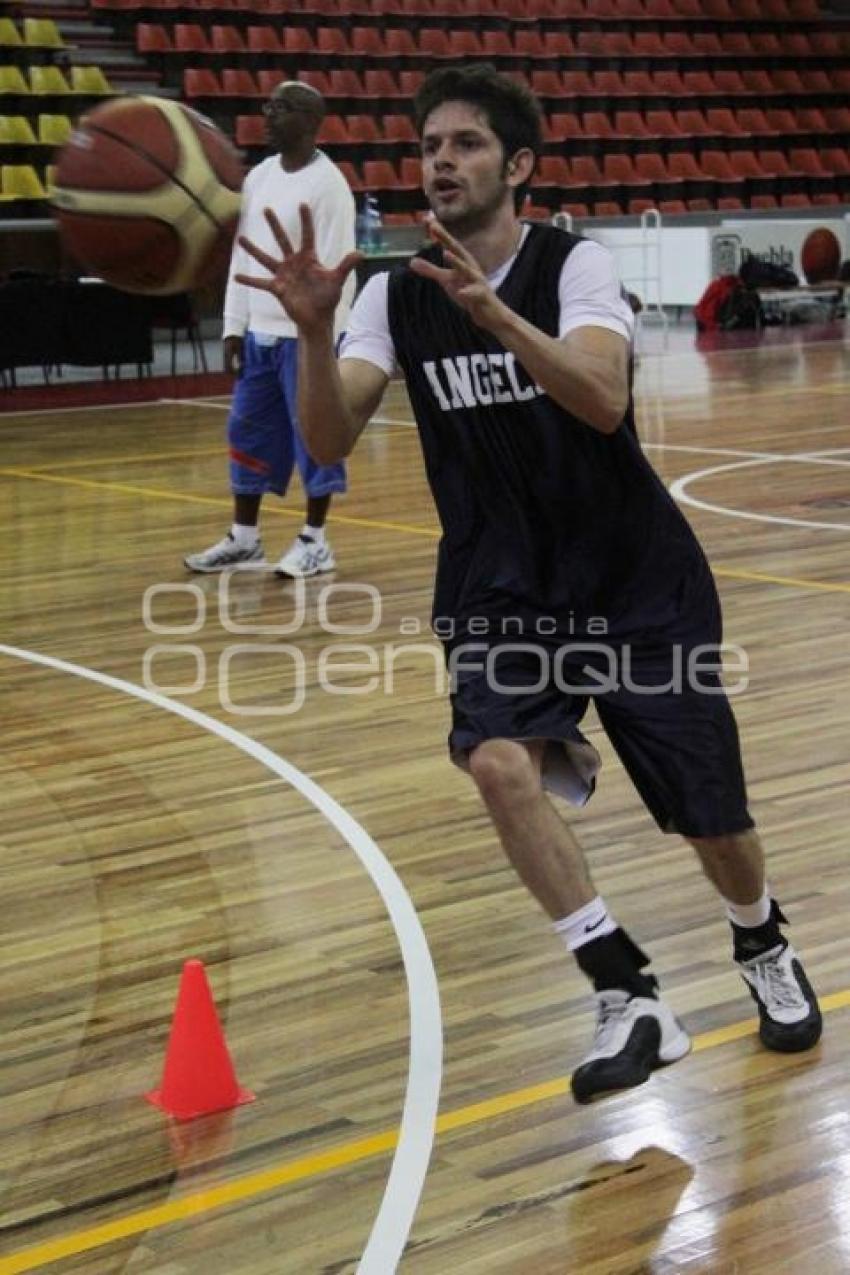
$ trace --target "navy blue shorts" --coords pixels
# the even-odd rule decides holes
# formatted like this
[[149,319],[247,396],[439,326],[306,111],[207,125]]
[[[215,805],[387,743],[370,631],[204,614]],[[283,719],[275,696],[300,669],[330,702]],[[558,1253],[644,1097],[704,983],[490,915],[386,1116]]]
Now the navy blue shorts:
[[235,495],[260,495],[270,491],[284,496],[296,463],[308,497],[318,497],[347,490],[344,464],[317,465],[307,453],[300,435],[297,417],[297,344],[296,339],[284,338],[271,345],[259,343],[253,334],[246,333],[243,344],[243,364],[235,389],[228,424],[231,488]]
[[639,642],[607,648],[604,639],[588,639],[600,649],[577,646],[578,638],[565,639],[560,647],[519,638],[469,639],[467,649],[458,662],[451,699],[453,722],[448,744],[453,761],[466,769],[469,752],[487,739],[546,740],[543,767],[544,787],[580,806],[593,792],[601,758],[578,728],[592,700],[605,731],[645,805],[661,829],[691,837],[723,836],[751,828],[737,726],[719,676],[704,667],[720,659],[707,654],[694,670],[699,646],[721,643],[719,608],[714,616],[710,610],[693,633],[644,635]]

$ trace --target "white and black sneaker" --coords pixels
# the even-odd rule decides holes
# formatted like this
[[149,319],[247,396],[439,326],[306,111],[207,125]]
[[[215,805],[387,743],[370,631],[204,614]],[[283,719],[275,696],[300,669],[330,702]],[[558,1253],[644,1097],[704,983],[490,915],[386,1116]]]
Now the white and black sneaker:
[[267,564],[262,544],[258,539],[252,547],[240,547],[230,531],[223,539],[204,551],[189,555],[184,560],[184,565],[191,571],[198,573],[219,573],[231,569],[262,568]]
[[326,541],[319,543],[310,537],[301,533],[295,539],[289,549],[285,551],[275,568],[275,574],[282,577],[295,578],[305,578],[335,570],[336,564],[332,549]]
[[683,1058],[691,1049],[691,1041],[683,1027],[663,1001],[650,996],[636,996],[623,989],[596,991],[597,1023],[593,1046],[571,1078],[572,1093],[578,1103],[587,1103],[618,1091],[635,1087],[645,1082],[654,1070]]
[[769,1049],[780,1052],[797,1052],[811,1049],[821,1037],[822,1018],[816,995],[810,984],[794,948],[782,938],[777,945],[751,958],[736,961],[737,966],[758,1008],[760,1022],[759,1035],[762,1042]]

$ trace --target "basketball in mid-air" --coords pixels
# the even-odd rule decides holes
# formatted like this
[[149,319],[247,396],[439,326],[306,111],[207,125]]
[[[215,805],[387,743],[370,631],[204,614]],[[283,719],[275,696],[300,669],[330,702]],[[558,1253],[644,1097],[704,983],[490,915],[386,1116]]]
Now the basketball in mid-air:
[[837,278],[841,260],[841,248],[838,238],[832,230],[826,227],[820,227],[810,231],[803,244],[801,254],[801,267],[806,280],[811,285]]
[[117,287],[137,294],[168,295],[186,291],[226,271],[240,209],[243,169],[239,154],[226,136],[211,121],[177,101],[146,96],[114,98],[81,117],[71,137],[57,155],[51,203],[66,249],[82,266]]

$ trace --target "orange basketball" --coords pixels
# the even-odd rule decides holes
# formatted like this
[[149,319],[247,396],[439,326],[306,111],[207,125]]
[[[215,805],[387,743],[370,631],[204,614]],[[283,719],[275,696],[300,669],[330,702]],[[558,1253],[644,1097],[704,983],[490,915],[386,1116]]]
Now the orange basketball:
[[808,284],[816,284],[828,280],[833,280],[837,277],[841,261],[841,247],[838,239],[832,230],[825,227],[819,227],[810,232],[804,242],[801,253],[801,264],[803,273]]
[[239,214],[243,170],[239,155],[226,136],[209,120],[178,102],[154,97],[123,97],[106,102],[82,117],[70,139],[58,154],[51,202],[67,251],[90,271],[126,291],[158,295],[181,293],[225,271]]

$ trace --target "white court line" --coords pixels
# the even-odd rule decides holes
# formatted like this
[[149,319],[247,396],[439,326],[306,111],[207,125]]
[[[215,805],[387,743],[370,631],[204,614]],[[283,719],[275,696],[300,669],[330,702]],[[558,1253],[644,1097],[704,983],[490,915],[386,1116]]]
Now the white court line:
[[205,713],[151,690],[101,672],[29,650],[0,644],[0,654],[89,680],[171,712],[240,749],[301,793],[339,832],[364,866],[381,896],[398,939],[408,986],[409,1016],[409,1074],[397,1144],[384,1195],[357,1270],[358,1275],[392,1275],[400,1259],[414,1219],[432,1151],[441,1084],[442,1060],[442,1027],[438,985],[425,934],[411,900],[395,870],[359,823],[314,781],[266,747]]
[[[734,509],[702,500],[689,494],[687,489],[692,483],[723,473],[781,462],[804,464],[822,464],[843,467],[850,467],[850,461],[830,458],[834,454],[830,451],[801,454],[759,457],[706,468],[686,475],[672,483],[669,489],[674,499],[690,507],[730,517],[769,524],[850,532],[850,524],[819,521],[757,513],[751,511]],[[841,453],[848,449],[833,449]]]
[[40,409],[23,409],[0,412],[0,425],[8,418],[13,419],[23,416],[44,416],[56,414],[77,413],[81,412],[126,410],[133,408],[145,408],[158,405],[168,400],[156,399],[144,399],[137,402],[121,402]]
[[164,398],[159,401],[163,404],[179,406],[189,405],[222,410],[230,410],[230,402],[222,402],[217,399],[173,398]]

